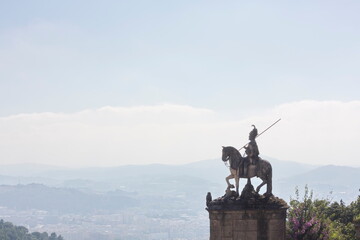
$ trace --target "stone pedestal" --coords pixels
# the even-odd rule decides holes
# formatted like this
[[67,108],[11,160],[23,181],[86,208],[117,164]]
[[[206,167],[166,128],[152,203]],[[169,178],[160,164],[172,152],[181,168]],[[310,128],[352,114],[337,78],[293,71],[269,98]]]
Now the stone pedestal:
[[210,226],[210,240],[284,240],[285,238],[286,226],[285,228],[286,220],[286,208],[281,209],[261,209],[239,210],[209,210]]
[[283,200],[273,196],[266,197],[258,194],[251,191],[250,194],[244,194],[240,197],[236,197],[234,194],[228,193],[224,196],[215,200],[211,200],[211,194],[208,192],[207,203],[207,209],[209,213],[210,225],[210,240],[285,240],[286,228],[286,212],[288,208],[287,203]]

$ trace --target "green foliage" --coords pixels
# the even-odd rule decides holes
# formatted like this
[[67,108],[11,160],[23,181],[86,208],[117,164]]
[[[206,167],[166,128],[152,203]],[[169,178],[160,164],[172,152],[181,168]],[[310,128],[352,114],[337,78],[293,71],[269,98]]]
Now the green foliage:
[[354,222],[359,223],[360,223],[360,196],[358,196],[357,201],[355,201],[350,204],[350,209],[351,207],[354,217]]
[[312,199],[312,192],[309,192],[306,185],[304,197],[301,201],[299,198],[299,193],[297,188],[296,191],[296,199],[291,199],[290,204],[290,208],[288,212],[287,233],[287,238],[294,240],[325,240],[329,239],[329,228],[328,224],[318,213],[323,209],[327,202],[314,202]]
[[64,240],[62,236],[61,235],[57,236],[57,233],[52,233],[49,237],[48,233],[44,232],[43,233],[35,232],[30,234],[27,228],[26,228],[22,226],[16,226],[9,222],[4,222],[1,218],[0,223],[0,240]]
[[333,240],[355,240],[355,228],[354,223],[358,218],[360,221],[360,195],[357,200],[346,206],[343,201],[331,203],[329,200],[319,199],[312,200],[312,192],[308,190],[306,185],[303,200],[299,200],[299,192],[297,188],[295,191],[296,198],[290,200],[290,207],[288,212],[287,231],[287,239],[298,240],[326,239]]
[[360,215],[357,215],[354,219],[354,223],[356,223],[360,224]]
[[350,205],[346,206],[344,202],[340,200],[340,203],[335,202],[330,204],[327,217],[332,221],[332,239],[340,240],[351,240],[355,239],[355,228],[354,224],[358,215],[360,211],[360,195],[357,200],[352,202]]

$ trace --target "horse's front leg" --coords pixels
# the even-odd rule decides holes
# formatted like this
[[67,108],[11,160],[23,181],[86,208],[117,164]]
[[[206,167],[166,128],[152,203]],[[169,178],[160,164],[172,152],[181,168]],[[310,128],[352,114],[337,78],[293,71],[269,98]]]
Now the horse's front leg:
[[234,178],[233,174],[230,174],[227,178],[226,176],[226,181],[228,185],[228,188],[234,188],[234,187],[232,184],[231,185],[229,180],[233,178]]
[[236,192],[238,196],[239,194],[239,181],[240,179],[237,173],[235,178],[236,188]]

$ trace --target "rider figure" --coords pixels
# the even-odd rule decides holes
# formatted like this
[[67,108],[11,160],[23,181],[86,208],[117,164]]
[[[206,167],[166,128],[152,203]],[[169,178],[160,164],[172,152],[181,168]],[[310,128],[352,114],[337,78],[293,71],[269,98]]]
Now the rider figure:
[[259,158],[259,152],[257,144],[255,140],[255,139],[258,134],[258,132],[255,126],[253,125],[251,125],[255,128],[249,133],[249,139],[250,141],[245,148],[245,152],[247,156],[247,160],[245,161],[244,168],[244,175],[247,175],[248,165],[250,164],[257,165]]

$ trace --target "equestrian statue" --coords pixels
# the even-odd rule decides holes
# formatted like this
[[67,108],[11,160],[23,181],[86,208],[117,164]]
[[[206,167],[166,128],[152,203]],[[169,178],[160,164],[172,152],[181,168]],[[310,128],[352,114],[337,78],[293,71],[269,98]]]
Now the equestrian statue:
[[264,131],[258,135],[258,131],[254,125],[252,125],[254,129],[250,132],[249,137],[250,142],[244,146],[246,156],[244,157],[240,154],[239,150],[231,146],[223,147],[222,152],[222,161],[229,162],[230,174],[226,179],[228,186],[228,190],[235,187],[231,184],[230,184],[229,180],[234,178],[235,180],[236,194],[239,195],[239,182],[240,178],[247,178],[250,185],[251,185],[250,180],[251,178],[256,177],[260,178],[262,182],[256,189],[257,194],[259,192],[261,187],[266,184],[267,188],[265,196],[272,196],[272,166],[268,161],[263,159],[259,157],[259,152],[257,144],[255,138],[262,134],[264,132],[271,127],[271,126]]

